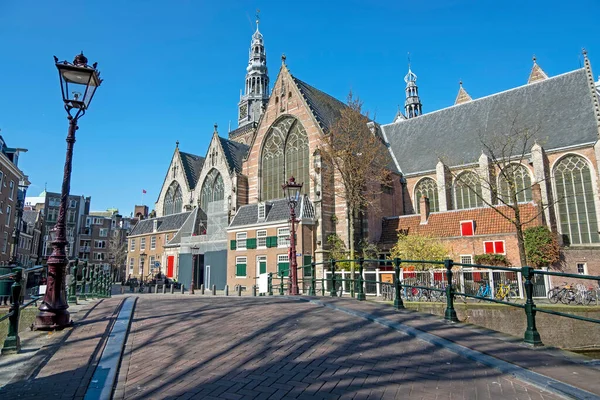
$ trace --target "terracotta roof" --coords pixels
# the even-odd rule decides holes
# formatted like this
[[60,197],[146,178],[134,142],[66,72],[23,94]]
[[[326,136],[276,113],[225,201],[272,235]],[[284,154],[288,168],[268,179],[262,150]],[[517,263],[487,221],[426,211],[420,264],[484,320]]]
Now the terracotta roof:
[[[427,223],[421,226],[421,215],[412,215],[384,218],[380,243],[385,244],[396,243],[399,230],[408,230],[408,234],[414,234],[437,237],[456,237],[461,236],[460,229],[460,221],[466,221],[471,220],[475,221],[475,235],[489,235],[515,232],[514,225],[493,209],[489,207],[478,208],[431,213]],[[538,225],[535,218],[538,213],[538,207],[532,203],[527,203],[520,206],[522,221],[534,220],[526,225],[526,227]],[[511,209],[505,205],[500,208],[506,215],[514,215]]]

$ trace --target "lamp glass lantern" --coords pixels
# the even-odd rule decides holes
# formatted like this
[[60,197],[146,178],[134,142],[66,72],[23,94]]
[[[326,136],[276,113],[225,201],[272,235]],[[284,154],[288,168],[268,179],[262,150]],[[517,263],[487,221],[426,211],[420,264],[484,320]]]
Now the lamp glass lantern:
[[300,198],[300,195],[303,185],[301,182],[300,184],[296,183],[295,179],[292,175],[289,180],[289,181],[283,184],[282,187],[288,204],[293,211],[295,210]]
[[59,74],[63,100],[67,109],[77,109],[83,112],[87,109],[94,95],[96,90],[101,83],[100,75],[96,68],[96,63],[92,66],[87,65],[87,59],[82,53],[74,58],[76,59],[72,63],[65,61],[59,62],[55,56],[55,61]]

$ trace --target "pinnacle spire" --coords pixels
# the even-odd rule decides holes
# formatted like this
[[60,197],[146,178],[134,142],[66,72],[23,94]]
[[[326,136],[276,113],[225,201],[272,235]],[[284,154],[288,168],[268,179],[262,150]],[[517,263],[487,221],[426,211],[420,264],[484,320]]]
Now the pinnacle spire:
[[528,84],[547,79],[548,77],[547,75],[537,63],[537,59],[535,55],[533,55],[532,59],[533,63],[533,66],[527,82]]
[[465,103],[473,100],[472,99],[471,97],[463,87],[463,84],[462,79],[459,83],[459,90],[457,96],[455,100],[455,105]]
[[408,71],[404,79],[406,84],[405,93],[405,106],[404,104],[405,114],[406,118],[411,118],[419,116],[422,114],[422,105],[419,96],[418,92],[418,88],[416,84],[417,78],[416,74],[413,73],[411,69],[410,56],[409,52],[408,59]]

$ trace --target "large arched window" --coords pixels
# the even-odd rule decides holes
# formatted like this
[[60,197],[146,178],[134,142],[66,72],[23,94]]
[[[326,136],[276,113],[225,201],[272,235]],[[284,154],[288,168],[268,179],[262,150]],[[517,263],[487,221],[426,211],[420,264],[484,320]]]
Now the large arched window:
[[598,225],[594,200],[594,193],[592,185],[592,173],[588,164],[584,158],[574,155],[570,155],[565,157],[556,164],[553,172],[555,180],[557,206],[561,232],[567,244],[578,244],[599,243]]
[[218,170],[213,168],[207,175],[202,186],[200,202],[200,207],[207,213],[209,203],[215,201],[224,200],[224,185],[222,177]]
[[297,182],[304,183],[303,192],[308,192],[310,183],[309,178],[309,150],[307,134],[300,122],[294,118],[288,117],[275,123],[270,129],[265,138],[261,161],[261,201],[279,198],[283,196],[281,186],[290,176],[294,176]]
[[513,196],[516,192],[517,202],[528,202],[532,200],[531,179],[528,169],[524,166],[520,164],[509,164],[500,172],[499,181],[499,195],[503,203],[511,205]]
[[463,209],[481,207],[483,206],[481,181],[479,177],[476,173],[469,171],[461,173],[454,181],[454,188],[455,209]]
[[163,208],[163,215],[168,215],[182,212],[183,204],[182,191],[180,186],[175,180],[169,187],[165,196]]
[[420,201],[421,197],[426,196],[429,200],[430,212],[438,212],[439,210],[438,190],[436,181],[430,178],[424,178],[418,182],[415,188],[415,200],[416,210],[417,214],[420,214]]

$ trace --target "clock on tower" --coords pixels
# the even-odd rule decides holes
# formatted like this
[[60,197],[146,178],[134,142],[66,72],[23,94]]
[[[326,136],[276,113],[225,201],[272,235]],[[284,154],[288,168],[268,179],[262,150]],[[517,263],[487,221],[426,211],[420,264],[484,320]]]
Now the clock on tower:
[[248,114],[248,105],[249,104],[245,103],[241,105],[239,109],[239,121],[244,120],[247,118]]

